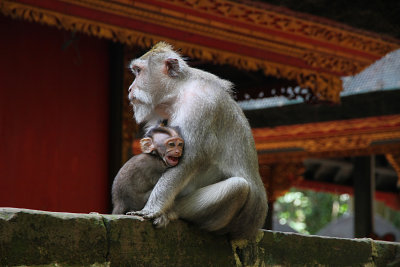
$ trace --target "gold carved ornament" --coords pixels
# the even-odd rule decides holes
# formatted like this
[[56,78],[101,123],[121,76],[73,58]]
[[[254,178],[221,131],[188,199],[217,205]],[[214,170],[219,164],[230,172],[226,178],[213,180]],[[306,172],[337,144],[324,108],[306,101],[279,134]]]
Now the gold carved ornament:
[[255,140],[260,163],[265,164],[272,162],[292,162],[301,161],[307,157],[335,157],[378,154],[392,154],[400,150],[400,115],[392,115],[388,116],[372,117],[369,118],[305,124],[301,125],[283,126],[272,128],[265,128],[253,129],[253,133]]
[[389,154],[385,154],[386,158],[391,165],[393,167],[397,174],[398,179],[397,186],[398,187],[400,187],[400,150],[393,152]]
[[322,23],[304,17],[307,15],[289,11],[285,11],[274,6],[261,3],[242,3],[225,0],[192,0],[188,1],[178,0],[161,0],[158,2],[163,2],[178,6],[183,6],[197,11],[254,26],[255,25],[263,28],[280,32],[292,33],[294,35],[309,38],[323,42],[339,45],[343,47],[350,48],[381,56],[382,56],[399,47],[399,44],[392,43],[399,41],[388,38],[388,41],[384,40],[381,36],[373,35],[368,36],[366,33],[356,29],[337,24],[332,22],[330,26],[327,22]]
[[303,179],[302,175],[305,169],[301,161],[296,163],[281,163],[265,165],[260,165],[260,174],[266,190],[268,198],[268,202],[274,202],[278,198],[284,195],[291,188],[293,184],[298,182]]
[[[183,55],[220,64],[229,64],[245,70],[262,70],[266,75],[293,80],[301,87],[310,89],[320,101],[339,102],[339,93],[342,87],[339,73],[353,74],[374,61],[369,58],[346,51],[346,49],[358,50],[376,59],[400,46],[395,43],[348,31],[335,27],[277,12],[233,2],[221,0],[180,1],[176,0],[157,0],[163,7],[144,1],[135,1],[117,0],[112,2],[96,0],[65,0],[61,2],[119,16],[123,19],[133,19],[187,32],[193,35],[203,36],[215,40],[209,45],[202,45],[181,39],[144,32],[138,29],[119,26],[72,15],[21,3],[17,1],[4,0],[0,4],[0,12],[7,16],[45,24],[66,30],[78,32],[144,48],[148,48],[160,41],[166,41],[181,49]],[[245,51],[253,48],[282,55],[286,58],[298,59],[304,62],[304,67],[292,65],[290,60],[284,63],[248,56]],[[230,43],[234,46],[242,46],[246,49],[235,52],[217,48],[220,42]],[[333,44],[339,47],[333,51],[324,44]],[[195,14],[187,13],[181,10],[183,5],[188,11],[195,10]],[[291,40],[297,36],[308,38],[303,41]],[[232,28],[232,22],[239,24]],[[274,30],[268,34],[266,30]]]

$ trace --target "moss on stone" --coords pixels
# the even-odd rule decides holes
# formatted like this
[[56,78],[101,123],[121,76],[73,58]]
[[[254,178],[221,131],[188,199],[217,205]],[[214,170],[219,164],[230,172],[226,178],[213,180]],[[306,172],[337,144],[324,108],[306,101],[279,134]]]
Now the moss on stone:
[[202,231],[195,226],[181,221],[172,222],[164,229],[155,229],[151,222],[135,216],[61,213],[5,208],[0,208],[0,266],[162,266],[400,266],[400,244],[396,243],[374,241],[370,239],[348,239],[332,238],[266,231],[261,231],[256,241],[238,240],[230,242],[226,236],[219,236]]
[[191,266],[234,266],[234,262],[229,243],[225,236],[217,236],[206,233],[192,226],[180,221],[171,223],[164,229],[155,229],[150,221],[143,222],[132,216],[126,216],[122,215],[117,218],[108,216],[103,216],[106,220],[106,225],[109,230],[110,242],[110,254],[111,266],[120,266],[124,265],[137,266],[188,266],[189,262]]
[[55,213],[18,209],[0,209],[0,245],[0,265],[24,265],[28,263],[31,265],[47,265],[56,262],[60,264],[75,265],[90,265],[99,262],[105,262],[105,256],[107,252],[106,231],[101,216],[97,215],[62,213]]
[[276,263],[282,264],[288,266],[296,264],[301,265],[331,265],[346,266],[361,265],[372,262],[372,248],[370,239],[347,239],[333,238],[314,236],[308,236],[296,234],[282,233],[266,231],[264,238],[260,245],[266,249],[266,261],[271,264]]

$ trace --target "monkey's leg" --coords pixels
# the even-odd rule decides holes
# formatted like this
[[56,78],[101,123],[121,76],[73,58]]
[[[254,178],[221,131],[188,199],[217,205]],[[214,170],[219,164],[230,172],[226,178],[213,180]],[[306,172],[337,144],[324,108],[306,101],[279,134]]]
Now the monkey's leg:
[[112,214],[125,214],[126,210],[126,207],[122,204],[124,203],[117,202],[119,203],[114,204],[114,208],[113,209]]
[[169,210],[167,213],[160,216],[155,219],[153,223],[157,228],[166,227],[169,223],[171,221],[178,219],[176,212]]
[[200,227],[209,231],[215,231],[227,226],[234,216],[236,215],[246,202],[249,192],[249,184],[244,178],[238,177],[233,177],[223,181],[201,188],[181,198],[177,199],[174,208],[179,218],[185,219],[200,225]]

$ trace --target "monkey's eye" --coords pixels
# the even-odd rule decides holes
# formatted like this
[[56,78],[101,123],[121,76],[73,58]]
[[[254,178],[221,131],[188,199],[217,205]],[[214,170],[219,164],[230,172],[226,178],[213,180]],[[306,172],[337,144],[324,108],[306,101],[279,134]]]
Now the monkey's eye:
[[169,142],[168,145],[170,147],[174,147],[175,145],[175,143],[173,142]]
[[183,143],[178,143],[179,148],[180,147],[183,147]]
[[140,74],[141,68],[135,65],[133,66],[131,67],[133,68],[131,68],[134,75],[137,76]]

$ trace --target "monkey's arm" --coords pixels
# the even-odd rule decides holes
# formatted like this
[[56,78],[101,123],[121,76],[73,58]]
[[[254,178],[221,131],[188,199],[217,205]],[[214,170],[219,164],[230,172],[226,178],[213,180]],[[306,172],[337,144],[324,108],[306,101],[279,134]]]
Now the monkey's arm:
[[193,175],[197,171],[194,171],[195,165],[189,162],[181,161],[178,166],[168,169],[161,177],[155,186],[145,206],[142,210],[135,212],[132,214],[141,216],[146,219],[153,219],[161,216],[167,212],[171,207],[175,199],[175,198],[190,181]]
[[176,197],[198,172],[198,168],[203,168],[209,164],[208,160],[217,148],[217,140],[213,131],[216,127],[212,127],[213,121],[212,119],[215,113],[216,108],[213,102],[209,102],[208,99],[199,99],[202,97],[189,91],[189,96],[185,98],[185,101],[171,122],[171,126],[179,126],[185,143],[184,154],[180,163],[175,167],[169,169],[163,174],[154,188],[145,206],[141,211],[135,212],[135,215],[139,215],[145,218],[150,219],[156,218],[168,211],[172,205]]

